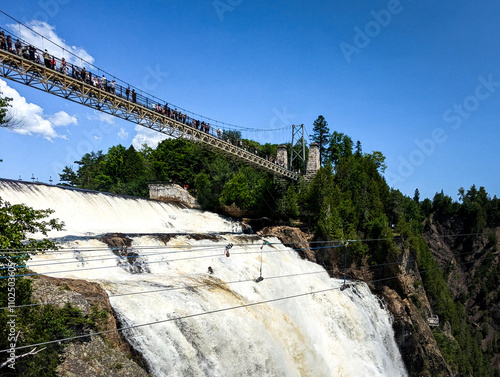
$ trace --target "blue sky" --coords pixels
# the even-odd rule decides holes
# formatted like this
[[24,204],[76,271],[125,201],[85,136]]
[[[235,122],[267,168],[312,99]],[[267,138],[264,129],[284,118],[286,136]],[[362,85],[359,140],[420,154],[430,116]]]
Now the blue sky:
[[[500,195],[500,176],[498,167],[500,98],[500,25],[498,21],[500,2],[406,0],[374,1],[363,0],[295,1],[204,0],[200,1],[89,1],[61,0],[19,1],[2,3],[1,10],[44,33],[99,67],[127,82],[170,103],[208,117],[232,124],[259,129],[288,129],[244,133],[244,137],[262,142],[281,143],[291,141],[291,124],[305,124],[308,134],[312,136],[312,124],[319,114],[325,117],[331,131],[343,132],[362,144],[363,152],[381,151],[386,157],[388,184],[412,197],[416,187],[423,197],[432,197],[440,190],[456,199],[459,187],[484,186],[491,195]],[[0,177],[29,180],[33,176],[47,183],[50,177],[56,182],[62,169],[90,151],[104,150],[119,143],[126,146],[158,143],[158,135],[127,122],[107,117],[83,107],[7,80],[0,83],[0,89],[16,99],[13,111],[24,120],[13,130],[0,129]],[[0,14],[0,25],[22,32],[11,20]]]

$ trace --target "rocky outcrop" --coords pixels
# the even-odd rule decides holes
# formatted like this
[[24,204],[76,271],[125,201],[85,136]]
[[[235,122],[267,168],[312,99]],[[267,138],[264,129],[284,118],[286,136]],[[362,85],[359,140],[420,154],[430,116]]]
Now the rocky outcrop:
[[287,226],[278,226],[274,227],[266,227],[261,230],[257,234],[263,237],[268,236],[274,236],[278,238],[285,246],[292,248],[297,251],[301,258],[316,262],[316,258],[314,252],[310,249],[309,244],[310,235],[308,235],[300,230],[300,229]]
[[479,233],[470,235],[458,217],[446,218],[437,218],[432,216],[426,224],[424,234],[426,240],[441,268],[445,273],[447,284],[450,288],[454,300],[463,304],[469,324],[481,337],[481,344],[483,352],[488,352],[491,357],[493,366],[500,369],[500,348],[498,341],[500,335],[500,227],[486,228]]
[[[373,292],[383,299],[393,317],[393,326],[397,343],[406,366],[411,375],[426,377],[450,377],[455,376],[441,354],[428,321],[433,314],[414,257],[402,245],[403,252],[397,255],[397,261],[392,262],[382,271],[376,271],[372,268],[365,267],[361,268],[348,264],[347,269],[348,278],[367,282]],[[312,251],[309,243],[312,236],[303,232],[299,229],[287,226],[268,226],[257,232],[260,237],[275,236],[285,245],[294,249],[305,259],[318,263],[326,267],[331,275],[337,277],[342,277],[344,272],[344,262],[345,252],[343,247],[330,248],[326,247],[320,247]],[[373,282],[383,276],[398,276],[389,280],[382,278],[380,282]],[[368,262],[364,261],[362,265],[367,266]]]
[[82,280],[69,279],[65,278],[60,279],[39,274],[33,281],[32,301],[36,303],[52,304],[60,308],[68,303],[75,307],[79,308],[86,317],[93,315],[93,320],[97,331],[111,331],[99,336],[93,336],[89,342],[70,343],[61,358],[65,360],[58,368],[58,373],[62,376],[148,376],[142,367],[137,364],[142,364],[141,357],[134,351],[119,331],[112,331],[118,328],[116,319],[107,294],[99,284]]
[[378,293],[382,296],[394,318],[393,327],[395,333],[396,341],[398,345],[404,362],[411,375],[416,375],[424,377],[435,377],[439,376],[446,377],[454,375],[444,359],[438,347],[431,330],[422,311],[422,305],[420,300],[425,301],[425,296],[416,295],[403,298],[394,290],[383,285]]
[[202,208],[196,200],[187,190],[176,184],[169,184],[149,184],[149,193],[150,199],[160,200],[161,201],[171,203],[176,203],[184,205],[189,208],[193,208],[197,209]]
[[108,377],[148,377],[148,373],[131,360],[126,357],[124,353],[112,348],[99,337],[92,337],[91,341],[86,343],[75,343],[71,344],[65,349],[64,356],[64,362],[58,366],[57,371],[61,377],[93,377],[97,376]]

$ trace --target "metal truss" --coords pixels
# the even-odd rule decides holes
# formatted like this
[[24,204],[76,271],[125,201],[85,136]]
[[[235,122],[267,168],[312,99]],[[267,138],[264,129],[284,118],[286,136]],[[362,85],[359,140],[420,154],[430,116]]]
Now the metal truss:
[[130,101],[123,96],[105,91],[53,69],[48,68],[43,65],[0,49],[0,76],[7,79],[26,85],[68,100],[140,125],[174,138],[184,138],[198,143],[207,148],[239,160],[244,163],[278,176],[298,180],[298,174],[258,156],[210,134],[187,125],[143,105]]

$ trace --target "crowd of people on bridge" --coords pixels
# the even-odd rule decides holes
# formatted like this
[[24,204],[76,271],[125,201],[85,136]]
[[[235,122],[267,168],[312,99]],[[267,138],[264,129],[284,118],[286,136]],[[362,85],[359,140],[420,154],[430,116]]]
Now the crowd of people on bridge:
[[[248,147],[244,147],[242,140],[232,142],[219,127],[215,129],[207,122],[197,119],[189,117],[186,112],[182,112],[176,108],[170,108],[167,102],[162,106],[158,101],[146,96],[138,95],[134,88],[126,87],[120,85],[114,80],[108,80],[104,74],[98,76],[85,68],[67,62],[64,56],[60,59],[48,53],[47,49],[41,50],[30,44],[24,43],[17,38],[15,42],[10,34],[6,34],[4,30],[0,30],[0,49],[4,50],[41,65],[54,70],[102,90],[157,112],[173,120],[221,139],[246,151],[252,153]],[[271,156],[259,156],[259,151],[254,148],[255,155],[263,158],[281,167],[286,168],[283,162],[279,161]]]

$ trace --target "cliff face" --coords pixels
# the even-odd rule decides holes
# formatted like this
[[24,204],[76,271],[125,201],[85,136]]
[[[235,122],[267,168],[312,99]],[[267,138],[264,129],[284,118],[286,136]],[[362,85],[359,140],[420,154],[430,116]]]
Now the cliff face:
[[[410,376],[416,375],[424,377],[450,377],[454,375],[444,359],[435,340],[427,319],[433,315],[424,289],[421,284],[422,280],[413,256],[406,250],[401,256],[401,262],[390,267],[389,275],[398,277],[394,279],[373,283],[376,273],[369,268],[356,269],[354,265],[348,267],[348,277],[353,279],[366,281],[374,293],[382,297],[394,319],[393,324],[397,343]],[[284,244],[297,250],[301,257],[326,266],[332,276],[339,278],[343,277],[344,259],[343,252],[332,253],[332,249],[322,248],[311,250],[309,243],[311,236],[304,233],[298,229],[284,226],[277,227],[267,227],[258,232],[263,236],[277,236]]]
[[[95,336],[82,342],[70,343],[61,356],[62,361],[57,370],[59,375],[70,377],[113,376],[131,376],[148,377],[147,372],[137,363],[142,364],[140,356],[133,351],[130,346],[118,331],[111,331],[101,336]],[[86,317],[92,316],[98,331],[116,330],[118,326],[106,292],[101,288],[99,284],[82,280],[66,279],[61,279],[40,275],[33,280],[32,302],[40,303],[51,303],[60,308],[67,303],[80,309]]]
[[[455,301],[463,304],[468,321],[481,337],[481,343],[482,351],[492,359],[492,364],[500,370],[500,254],[500,227],[488,228],[478,234],[470,235],[465,235],[462,223],[455,218],[447,219],[432,217],[426,225],[424,236],[445,275]],[[463,236],[446,236],[451,234]]]
[[428,377],[441,376],[455,376],[446,362],[438,347],[428,320],[433,314],[425,291],[422,285],[422,280],[419,272],[410,253],[405,249],[402,256],[402,263],[393,268],[393,273],[397,278],[392,280],[390,286],[379,283],[371,286],[374,291],[382,296],[394,318],[393,327],[398,345],[409,374]]

